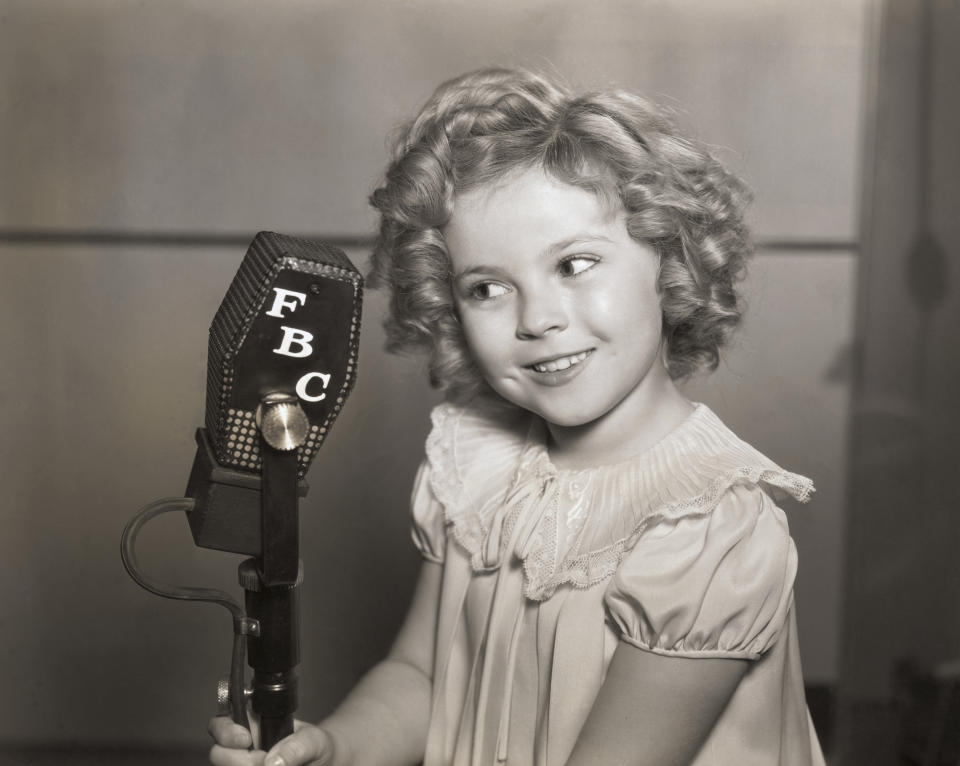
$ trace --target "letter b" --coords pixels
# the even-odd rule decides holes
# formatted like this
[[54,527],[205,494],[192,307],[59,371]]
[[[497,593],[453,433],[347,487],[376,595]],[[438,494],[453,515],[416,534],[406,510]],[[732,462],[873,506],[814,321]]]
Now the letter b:
[[[313,350],[310,344],[314,337],[311,333],[291,327],[283,326],[281,328],[284,332],[284,336],[279,348],[274,349],[274,353],[285,355],[290,357],[299,358],[307,357],[311,355]],[[293,351],[290,347],[296,343],[300,350]]]

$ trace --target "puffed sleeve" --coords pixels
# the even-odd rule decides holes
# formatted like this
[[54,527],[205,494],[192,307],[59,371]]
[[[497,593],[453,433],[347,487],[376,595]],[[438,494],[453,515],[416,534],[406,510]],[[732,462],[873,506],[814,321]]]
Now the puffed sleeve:
[[434,495],[430,480],[431,466],[425,459],[421,464],[415,479],[411,499],[412,521],[411,532],[414,543],[426,560],[443,563],[446,543],[445,518],[442,506]]
[[656,524],[645,531],[612,578],[605,593],[605,606],[622,639],[640,648],[672,656],[696,656],[756,659],[776,642],[792,605],[792,587],[797,568],[797,554],[783,513],[763,490],[753,485],[737,485],[728,490],[711,513]]

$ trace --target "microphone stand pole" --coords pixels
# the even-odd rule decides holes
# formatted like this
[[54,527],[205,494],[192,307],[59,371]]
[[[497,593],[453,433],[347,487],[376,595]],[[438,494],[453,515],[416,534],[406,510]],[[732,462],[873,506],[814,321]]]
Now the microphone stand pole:
[[299,553],[298,472],[297,449],[306,439],[309,423],[294,395],[272,392],[263,397],[257,416],[261,442],[262,474],[261,507],[261,555],[242,562],[239,568],[240,584],[245,591],[245,614],[260,625],[258,634],[248,636],[248,663],[254,672],[252,683],[252,708],[260,717],[261,746],[265,751],[293,732],[293,714],[297,707],[297,679],[295,669],[300,660],[299,628],[300,624],[299,590],[303,575]]

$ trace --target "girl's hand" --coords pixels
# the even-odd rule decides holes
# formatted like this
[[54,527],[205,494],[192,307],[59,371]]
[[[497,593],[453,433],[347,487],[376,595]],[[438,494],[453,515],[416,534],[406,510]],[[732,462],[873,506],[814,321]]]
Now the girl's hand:
[[294,733],[279,742],[267,753],[258,749],[248,750],[251,743],[251,733],[256,744],[260,741],[256,716],[251,716],[251,731],[233,722],[231,718],[223,716],[210,719],[208,730],[216,743],[210,750],[210,762],[215,766],[304,766],[308,764],[315,766],[324,766],[331,763],[333,754],[332,741],[328,734],[319,727],[294,719]]
[[265,753],[260,750],[248,750],[252,742],[259,743],[258,722],[256,716],[249,716],[251,731],[236,723],[228,716],[221,716],[210,719],[207,729],[215,743],[211,749],[209,757],[213,766],[262,766]]

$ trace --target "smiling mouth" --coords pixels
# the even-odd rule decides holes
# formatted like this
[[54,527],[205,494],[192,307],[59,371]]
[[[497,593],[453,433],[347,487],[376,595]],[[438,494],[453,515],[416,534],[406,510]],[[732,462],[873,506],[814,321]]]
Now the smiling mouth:
[[581,363],[592,353],[593,349],[589,349],[575,354],[559,357],[530,365],[530,369],[540,373],[553,373],[563,371]]

